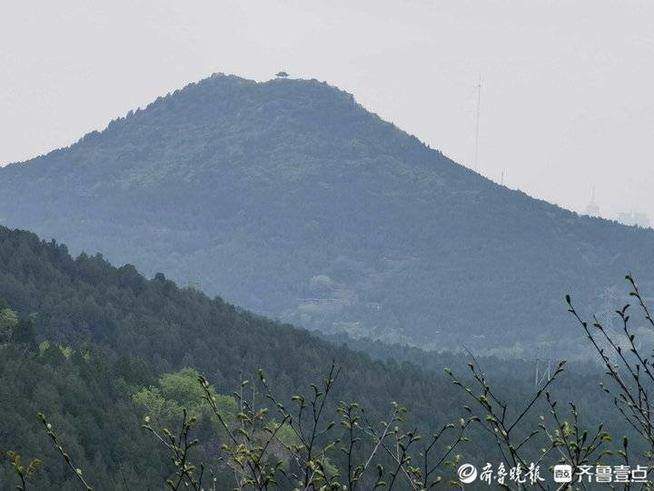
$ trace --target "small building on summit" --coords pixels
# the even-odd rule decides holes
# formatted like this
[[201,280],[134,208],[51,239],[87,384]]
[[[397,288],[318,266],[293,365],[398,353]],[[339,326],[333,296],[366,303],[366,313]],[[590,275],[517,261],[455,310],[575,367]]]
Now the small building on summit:
[[588,216],[595,217],[599,217],[600,215],[600,208],[595,199],[595,189],[593,188],[592,190],[591,197],[590,201],[586,208],[586,213]]

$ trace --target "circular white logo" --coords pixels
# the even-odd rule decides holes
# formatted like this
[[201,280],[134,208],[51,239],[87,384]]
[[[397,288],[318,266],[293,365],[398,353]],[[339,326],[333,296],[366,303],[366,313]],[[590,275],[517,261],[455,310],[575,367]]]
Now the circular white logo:
[[458,469],[457,474],[459,479],[462,483],[466,484],[474,482],[477,477],[478,472],[474,465],[467,463],[461,465]]

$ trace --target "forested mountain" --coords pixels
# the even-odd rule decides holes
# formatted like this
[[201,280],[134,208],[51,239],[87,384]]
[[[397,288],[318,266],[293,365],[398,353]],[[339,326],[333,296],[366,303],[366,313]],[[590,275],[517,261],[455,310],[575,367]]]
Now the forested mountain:
[[[411,401],[412,415],[427,428],[452,418],[452,405],[459,406],[463,399],[443,376],[431,377],[412,367],[384,364],[318,339],[305,331],[266,320],[189,288],[180,289],[161,274],[148,281],[130,265],[115,269],[100,256],[71,258],[65,246],[52,242],[41,242],[34,234],[0,228],[0,329],[8,308],[31,327],[19,330],[14,343],[7,345],[0,338],[0,406],[3,416],[0,426],[0,450],[18,450],[24,457],[45,459],[47,470],[40,475],[40,489],[64,488],[64,482],[74,489],[74,479],[60,464],[36,418],[37,411],[45,411],[63,434],[81,465],[102,484],[101,489],[116,489],[126,479],[130,488],[158,488],[170,471],[170,466],[145,433],[141,433],[139,420],[146,410],[131,401],[138,387],[155,386],[158,376],[191,367],[203,373],[221,393],[230,394],[244,378],[252,377],[260,367],[265,370],[281,398],[300,392],[326,375],[332,360],[344,367],[333,400],[359,400],[374,412],[386,413],[392,401]],[[435,399],[449,403],[434,407]]]
[[[110,123],[104,131],[89,134],[70,147],[0,169],[0,217],[6,223],[66,242],[75,251],[103,251],[112,262],[130,262],[149,275],[161,270],[182,284],[191,283],[256,312],[304,326],[438,349],[466,345],[476,350],[508,354],[556,345],[556,352],[569,354],[577,349],[561,297],[569,291],[596,311],[613,311],[618,282],[626,271],[637,271],[646,290],[654,279],[654,232],[578,215],[496,184],[459,165],[361,107],[352,96],[318,81],[280,79],[259,83],[232,76],[216,75],[159,99],[148,106]],[[166,330],[153,342],[165,344]]]
[[[35,414],[45,412],[75,461],[100,489],[159,489],[172,468],[161,447],[140,428],[144,414],[158,413],[164,419],[184,407],[201,415],[193,369],[207,376],[228,408],[234,404],[230,395],[244,378],[252,377],[259,368],[263,369],[281,400],[308,391],[309,384],[322,380],[333,359],[342,370],[330,401],[358,401],[371,418],[386,417],[393,401],[407,405],[412,424],[428,433],[459,417],[468,398],[441,371],[447,366],[462,374],[467,360],[460,356],[422,352],[420,361],[426,371],[407,363],[375,361],[367,355],[325,341],[304,330],[266,320],[190,288],[180,288],[160,274],[147,281],[133,266],[113,267],[99,255],[71,258],[65,245],[41,241],[33,234],[0,227],[0,413],[0,451],[18,451],[25,459],[40,458],[45,466],[33,479],[37,489],[76,489],[75,479],[51,445]],[[612,418],[611,398],[596,396],[600,373],[592,367],[575,366],[551,389],[554,397],[577,402],[589,427]],[[480,358],[480,362],[514,412],[533,389],[533,363]],[[468,458],[482,460],[494,455],[494,442],[479,431],[471,431],[472,440],[460,449]],[[217,447],[211,442],[220,436],[206,421],[195,435],[203,441],[198,454],[215,460]],[[0,490],[12,487],[11,466],[1,465]],[[618,420],[608,426],[620,434],[628,429]],[[396,347],[392,355],[406,359],[413,358]],[[545,410],[538,403],[534,417]]]
[[428,388],[421,385],[434,382],[413,372],[400,373],[368,357],[319,339],[304,330],[265,319],[228,304],[218,297],[212,299],[190,288],[179,288],[160,273],[151,280],[144,279],[131,264],[116,269],[100,256],[81,255],[76,260],[69,256],[67,248],[54,242],[42,242],[33,234],[0,227],[0,297],[22,317],[32,317],[36,334],[35,342],[47,341],[67,346],[102,346],[108,356],[126,356],[145,361],[154,374],[190,367],[198,369],[221,390],[230,391],[244,374],[253,374],[259,367],[267,372],[283,395],[289,395],[298,388],[320,379],[333,359],[351,374],[342,383],[342,391],[365,392],[364,385],[381,396],[375,405],[393,397],[402,400],[404,394],[421,393],[423,400],[422,416],[434,413],[428,399],[443,390],[445,381]]

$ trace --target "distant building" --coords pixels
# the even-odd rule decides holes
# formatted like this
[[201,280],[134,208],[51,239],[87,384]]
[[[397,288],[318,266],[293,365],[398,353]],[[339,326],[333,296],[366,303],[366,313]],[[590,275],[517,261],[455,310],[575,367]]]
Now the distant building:
[[595,189],[593,188],[590,201],[586,208],[586,214],[589,216],[595,217],[599,217],[600,215],[600,210],[599,205],[596,203],[595,198]]
[[586,210],[586,214],[593,217],[599,217],[600,215],[600,209],[596,202],[592,201],[587,205]]
[[187,288],[195,291],[200,292],[201,290],[201,285],[199,281],[200,280],[189,280],[187,284]]

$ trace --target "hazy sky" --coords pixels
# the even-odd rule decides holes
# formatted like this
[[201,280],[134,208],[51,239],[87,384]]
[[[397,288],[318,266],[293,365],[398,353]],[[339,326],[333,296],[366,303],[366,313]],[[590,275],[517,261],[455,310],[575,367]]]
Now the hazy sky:
[[479,171],[497,181],[504,170],[507,185],[570,208],[584,210],[594,185],[603,214],[613,217],[618,211],[641,210],[654,217],[654,176],[651,149],[654,138],[654,1],[435,0],[297,1],[122,1],[90,2],[86,1],[23,1],[4,4],[0,26],[0,163],[16,162],[73,142],[90,130],[103,128],[109,120],[174,89],[219,71],[264,81],[283,68],[293,76],[325,80],[354,94],[363,105],[466,165],[472,165],[478,78],[482,77],[479,153]]

